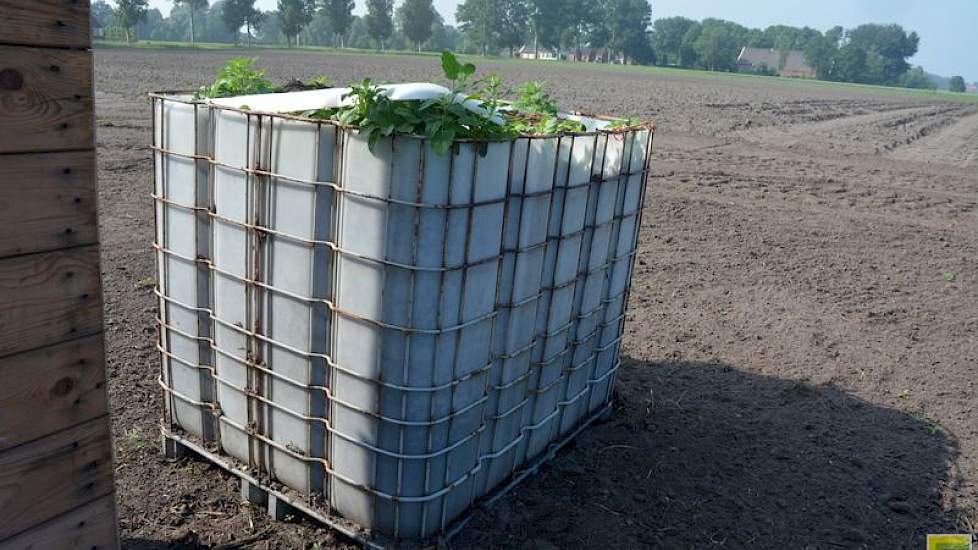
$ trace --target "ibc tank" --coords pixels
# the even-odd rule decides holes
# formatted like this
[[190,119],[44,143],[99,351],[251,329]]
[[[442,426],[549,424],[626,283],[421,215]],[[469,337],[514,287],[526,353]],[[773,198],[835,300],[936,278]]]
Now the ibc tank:
[[306,505],[334,512],[384,537],[417,540],[445,532],[475,501],[492,493],[609,406],[648,170],[652,126],[607,131],[607,121],[579,116],[588,132],[479,143],[459,139],[450,153],[438,155],[424,138],[404,134],[380,140],[372,152],[360,132],[328,121],[200,103],[185,94],[153,94],[157,266],[165,436],[189,437],[238,469],[287,486]]

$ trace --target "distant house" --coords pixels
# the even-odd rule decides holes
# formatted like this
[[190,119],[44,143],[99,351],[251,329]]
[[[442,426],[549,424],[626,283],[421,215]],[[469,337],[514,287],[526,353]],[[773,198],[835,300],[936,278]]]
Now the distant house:
[[974,93],[978,92],[978,85],[977,87],[975,83],[970,83],[966,84],[966,92],[970,93]]
[[548,48],[536,47],[524,45],[518,50],[517,54],[520,58],[525,59],[550,60],[555,60],[559,59],[559,52]]
[[571,51],[567,54],[566,59],[571,61],[597,63],[603,63],[608,62],[609,54],[604,48],[590,48],[584,47],[577,50]]
[[746,72],[755,71],[765,67],[776,72],[779,76],[810,78],[815,78],[815,71],[807,62],[804,52],[797,50],[790,50],[784,58],[783,63],[781,52],[775,49],[743,47],[737,61],[738,69]]
[[635,63],[633,59],[622,54],[613,52],[605,48],[590,48],[584,47],[579,50],[571,51],[566,54],[565,59],[572,61],[594,63],[631,64]]

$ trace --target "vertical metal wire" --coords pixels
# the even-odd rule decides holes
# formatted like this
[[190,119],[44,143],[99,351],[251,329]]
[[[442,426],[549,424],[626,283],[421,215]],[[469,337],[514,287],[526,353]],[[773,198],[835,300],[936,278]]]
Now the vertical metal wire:
[[[257,428],[253,407],[257,407],[254,397],[256,393],[255,373],[252,364],[257,353],[253,339],[249,338],[246,345],[246,386],[250,392],[246,395],[247,425],[249,431],[245,434],[247,439],[249,456],[249,466],[258,468],[261,473],[261,466],[260,457],[256,458],[260,451],[255,451],[255,446],[261,443],[250,433]],[[246,230],[245,272],[249,281],[255,280],[252,266],[254,230]],[[249,225],[254,223],[251,213],[251,204],[253,200],[253,175],[245,173],[245,215]],[[253,330],[252,293],[253,283],[249,282],[244,284],[245,290],[245,324],[249,330]],[[246,113],[246,137],[245,166],[251,168],[252,149],[251,134],[252,114]]]
[[[514,270],[518,264],[520,256],[522,253],[520,244],[525,227],[523,223],[527,198],[523,196],[520,200],[520,208],[516,239],[514,261]],[[529,380],[532,374],[532,365],[529,363],[523,385],[523,396],[518,412],[514,410],[511,414],[518,414],[523,415],[528,403],[531,389]],[[532,149],[532,138],[526,138],[526,153],[524,159],[522,186],[522,194],[527,195],[529,161]],[[519,464],[517,458],[519,447],[513,448],[510,455],[511,461],[507,469],[509,473],[513,472]],[[532,349],[535,340],[531,338],[528,344],[530,359],[532,364]],[[521,424],[518,429],[519,433],[516,437],[521,440],[526,436]],[[533,301],[535,305],[539,300],[539,291]],[[514,273],[514,288],[516,283],[516,278]],[[522,307],[527,304],[522,304],[518,307]]]
[[[469,206],[466,210],[466,230],[461,271],[460,293],[457,322],[461,323],[465,321],[466,282],[468,277],[474,207]],[[452,380],[458,380],[459,355],[462,342],[462,335],[466,328],[454,331],[455,346],[452,364]],[[479,156],[473,147],[473,172],[470,183],[469,202],[473,202],[475,195],[475,173]],[[442,497],[443,503],[441,514],[440,528],[445,529],[447,518],[448,499],[454,491],[450,491]],[[448,485],[450,478],[450,469],[453,454],[460,451],[451,451],[445,454],[445,467],[444,486]],[[455,412],[455,400],[459,385],[454,385],[451,391],[449,413]],[[452,415],[448,422],[448,441],[450,445],[452,440],[451,434],[456,416]]]
[[[256,269],[254,281],[255,297],[255,335],[258,350],[255,360],[260,368],[256,368],[260,396],[266,398],[258,400],[261,413],[258,417],[261,429],[260,434],[274,441],[275,411],[267,404],[274,401],[272,378],[266,373],[266,369],[274,367],[270,364],[271,346],[264,337],[271,329],[271,307],[270,296],[261,283],[272,281],[271,267],[273,260],[272,246],[264,229],[272,227],[269,196],[273,180],[270,175],[259,174],[255,179],[255,234],[257,242],[255,263]],[[267,121],[268,129],[264,132],[260,117],[259,126],[258,153],[256,157],[256,168],[265,171],[271,171],[271,155],[274,136],[274,116],[268,116]],[[261,439],[264,446],[262,456],[267,462],[267,472],[272,479],[277,479],[276,472],[275,450]]]
[[[439,330],[444,327],[443,309],[444,303],[445,279],[445,270],[441,269],[439,273],[438,295],[438,307],[436,317],[436,326]],[[448,178],[446,192],[446,204],[451,204],[453,200],[455,150],[453,145],[449,151]],[[450,210],[445,209],[444,229],[442,235],[441,268],[447,267],[446,259],[447,255],[450,215]],[[424,491],[426,495],[430,490],[432,458],[426,458],[425,465]],[[443,336],[440,334],[435,336],[434,349],[434,366],[436,374],[439,363],[439,341]],[[423,505],[421,529],[423,533],[427,530],[428,511],[432,503],[428,502]],[[426,454],[431,453],[433,449],[434,430],[429,427]],[[429,404],[428,422],[430,423],[434,418],[435,395],[432,395]],[[451,423],[447,428],[446,440],[450,438],[451,430]],[[447,501],[440,499],[443,511]],[[446,470],[449,458],[446,456]],[[454,392],[454,387],[448,391]]]
[[[333,194],[331,204],[331,228],[332,242],[342,243],[342,226],[340,218],[346,199],[345,193],[341,192],[345,186],[346,172],[346,142],[349,130],[337,127],[335,132],[333,172],[338,187]],[[337,302],[339,298],[339,290],[341,267],[341,259],[338,254],[330,253],[331,269],[332,273],[329,294],[331,301]],[[336,357],[337,351],[338,322],[339,314],[334,308],[330,308],[329,341],[325,348],[329,357]],[[326,363],[328,386],[335,393],[338,377],[338,372],[331,362]],[[335,476],[329,476],[328,482],[324,482],[324,486],[328,487],[327,501],[335,508],[336,504],[334,497],[336,493]],[[326,433],[327,443],[325,450],[327,457],[334,457],[335,435],[330,431]],[[335,417],[335,402],[331,400],[327,404],[329,418],[331,422]]]
[[[596,201],[595,207],[596,209],[594,227],[591,234],[591,241],[588,256],[588,262],[590,266],[590,257],[594,253],[593,246],[593,240],[594,234],[597,230],[597,207],[600,205],[601,189],[606,183],[606,179],[604,175],[604,168],[607,161],[607,157],[608,143],[611,137],[610,134],[604,134],[604,148],[602,154],[602,159],[598,174],[599,176],[595,183],[592,173],[592,181],[597,186]],[[583,398],[585,405],[583,414],[587,414],[593,385],[593,378],[597,365],[598,346],[595,345],[590,354],[588,371],[589,373],[586,382],[586,386],[587,390]],[[598,323],[587,338],[600,338],[599,325]],[[589,312],[582,312],[582,315],[597,315],[598,310],[603,310],[600,306]],[[597,275],[588,269],[588,278]],[[606,272],[607,266],[600,268]]]
[[[530,369],[536,373],[531,375],[530,379],[535,381],[530,398],[530,411],[529,422],[531,426],[535,426],[538,401],[542,393],[541,384],[543,377],[543,371],[547,362],[546,354],[549,337],[549,328],[554,296],[553,288],[556,280],[556,264],[559,251],[560,233],[561,228],[558,229],[556,238],[552,240],[550,235],[552,218],[557,201],[557,172],[559,164],[561,141],[563,137],[556,138],[552,172],[549,192],[548,211],[544,228],[543,264],[543,272],[550,270],[550,279],[545,287],[542,280],[540,296],[537,301],[537,310],[534,319],[534,326],[541,315],[540,308],[545,306],[543,332],[534,336],[534,340],[541,346],[540,363],[531,363]],[[525,462],[531,452],[530,443],[536,440],[534,434],[530,434],[519,462]],[[548,257],[551,245],[554,251],[552,262]],[[543,299],[544,292],[549,293],[549,298]],[[561,204],[561,223],[563,210],[565,205]],[[555,138],[540,138],[546,140],[552,140]],[[544,427],[541,425],[533,430]]]
[[[481,435],[485,431],[479,431],[480,437],[470,437],[475,449],[474,461],[468,472],[477,472],[469,475],[468,483],[470,489],[467,507],[474,501],[473,491],[478,481],[476,476],[481,467]],[[485,146],[487,156],[490,145],[475,143],[473,147],[472,186],[472,194],[469,199],[472,203],[476,202],[476,191],[478,184],[480,152],[478,147]],[[496,317],[479,322],[488,324],[489,329],[486,359],[489,365],[493,364],[493,352],[496,324]],[[484,397],[488,395],[491,378],[491,370],[482,372],[483,384],[482,393]],[[479,430],[484,430],[486,425],[485,414],[487,400],[486,398],[480,408]],[[475,213],[475,207],[471,207],[470,212],[469,234],[471,234],[471,220]],[[494,309],[498,295],[494,295],[492,304]],[[463,487],[459,486],[455,491],[461,491]],[[495,287],[498,292],[498,278]],[[483,206],[483,209],[492,208]],[[446,527],[443,522],[442,528]]]
[[[309,467],[307,478],[310,488],[309,499],[321,498],[324,485],[325,467],[321,462]],[[311,170],[314,181],[322,181],[321,166],[322,133],[323,129],[322,121],[318,121],[315,126],[314,153]],[[309,231],[314,240],[323,237],[317,234],[319,219],[320,192],[329,192],[320,186],[311,186],[312,202]],[[307,448],[311,457],[326,458],[324,453],[319,451],[321,442],[317,441],[321,428],[319,423],[307,422]],[[312,296],[319,298],[316,279],[318,258],[317,247],[322,245],[311,244],[309,248],[310,267],[309,272],[309,289]],[[311,304],[310,311],[309,349],[313,351],[317,348],[315,341],[318,336],[314,331],[315,321],[319,314],[320,304]],[[325,384],[324,377],[319,377],[317,372],[320,367],[320,359],[307,358],[307,376],[311,383]],[[325,418],[325,404],[328,398],[324,390],[322,407],[314,401],[311,392],[309,396],[310,417]]]
[[[154,168],[159,169],[160,181],[160,194],[165,199],[169,198],[168,183],[167,159],[162,150],[167,149],[165,139],[166,115],[163,100],[158,103],[160,108],[159,135],[159,146],[162,148],[159,154],[159,162],[154,152]],[[159,232],[162,247],[169,249],[168,234],[169,223],[166,203],[160,203],[159,207],[154,206],[154,217],[159,228],[160,221],[158,217],[161,213],[163,218],[161,231],[154,230],[154,240]],[[160,251],[157,255],[159,285],[161,294],[165,295],[169,292],[167,264],[168,260],[164,252]],[[173,395],[169,394],[165,409],[166,420],[171,431],[176,425],[174,419],[176,402]],[[169,385],[173,385],[172,360],[166,356],[161,356],[161,371]],[[161,341],[168,352],[172,350],[171,334],[168,329],[161,327]],[[169,323],[171,318],[170,313],[169,303],[161,298],[159,306],[162,312],[162,317]],[[154,98],[153,136],[156,140],[155,122],[156,103]]]
[[[650,177],[651,155],[651,149],[655,131],[649,128],[644,147],[644,156],[642,164],[642,171],[637,211],[634,215],[637,217],[630,250],[634,252],[630,259],[623,300],[622,320],[619,331],[623,333],[623,327],[628,309],[639,239],[645,207],[645,198]],[[617,377],[617,370],[609,377],[608,390],[606,401],[610,400]],[[619,356],[616,362],[620,363],[620,348]]]
[[[593,180],[595,163],[598,149],[599,135],[595,133],[591,150],[591,156],[587,172],[588,181],[585,185],[587,191],[584,216],[583,230],[578,255],[578,272],[575,285],[581,285],[581,305],[577,304],[575,287],[574,305],[572,305],[573,331],[573,339],[569,343],[572,367],[576,355],[577,347],[581,346],[586,340],[581,340],[580,325],[585,313],[583,309],[588,280],[590,276],[590,258],[594,233],[594,225],[592,221],[589,228],[589,214],[593,205],[596,212],[600,190]],[[574,403],[576,416],[579,408],[579,398]],[[583,381],[586,389],[588,377],[586,375]],[[584,360],[586,366],[591,358]],[[591,338],[590,334],[584,338]],[[570,396],[565,395],[565,399]],[[575,418],[575,423],[579,419]]]
[[[564,180],[562,206],[557,234],[557,250],[555,256],[555,265],[554,272],[556,277],[556,267],[559,263],[560,252],[566,240],[564,236],[564,222],[571,190],[571,172],[576,136],[571,134],[567,163],[567,171]],[[549,438],[552,442],[559,437],[565,406],[560,405],[559,400],[556,406],[559,411],[555,422],[556,430]],[[569,360],[573,361],[573,351],[570,345],[570,338],[571,326],[563,329],[567,332],[563,353],[572,355]],[[561,364],[561,376],[564,380],[561,386],[565,393],[569,383],[570,371],[566,371]],[[573,301],[574,295],[572,291],[569,298],[572,302],[569,312],[568,324],[573,318]],[[556,291],[552,290],[551,299],[553,303],[553,295]],[[578,255],[578,265],[581,260]],[[572,288],[576,288],[575,282]]]
[[[599,331],[599,338],[603,337],[604,331],[609,322],[605,319],[610,302],[614,298],[610,297],[617,261],[617,250],[622,230],[624,203],[627,194],[628,176],[622,176],[631,172],[632,151],[627,145],[634,144],[633,133],[622,134],[622,156],[618,169],[616,193],[611,225],[612,233],[609,237],[609,245],[606,259],[605,288],[602,292],[603,313]],[[602,374],[608,381],[604,401],[607,402],[612,392],[611,375],[614,370],[615,361],[612,359],[612,365],[608,367],[611,372]],[[617,321],[619,335],[615,337],[620,339],[621,321]],[[626,149],[628,155],[626,168],[625,164]],[[612,349],[620,344],[612,343]],[[603,350],[605,346],[601,344],[598,349]],[[617,358],[617,351],[611,355]],[[588,406],[590,410],[590,394]]]
[[[417,204],[422,202],[425,181],[426,155],[426,140],[422,138],[418,144],[418,163],[417,178],[415,182],[414,200]],[[420,228],[422,213],[422,209],[417,207],[411,208],[413,216],[412,228],[411,265],[416,266],[418,262],[418,250],[420,239]],[[408,327],[414,327],[415,323],[414,317],[417,271],[413,269],[409,271],[410,280],[406,306],[408,313]],[[412,334],[405,334],[404,360],[402,366],[402,384],[408,385],[410,378],[411,352],[414,339],[420,337]],[[407,402],[408,392],[401,391],[400,396],[400,420],[407,420]],[[398,459],[397,494],[403,494],[403,479],[404,459]],[[402,424],[399,429],[398,453],[404,454],[406,426]],[[398,508],[398,503],[395,503],[394,515],[395,527],[395,537],[399,532],[399,523],[401,512]],[[427,430],[433,429],[429,425]]]
[[[216,321],[213,315],[215,304],[215,291],[214,272],[210,269],[206,269],[208,290],[207,294],[208,300],[207,306],[208,312],[208,335],[211,337],[208,342],[211,347],[209,354],[209,359],[212,367],[209,371],[211,378],[211,384],[213,401],[216,405],[212,419],[215,438],[214,443],[218,449],[222,449],[221,420],[223,411],[219,405],[220,401],[218,395],[220,386],[216,370],[216,351],[214,347],[216,332]],[[215,225],[211,216],[216,215],[216,177],[214,165],[214,151],[216,147],[216,115],[208,108],[208,139],[213,141],[208,143],[207,167],[207,194],[208,234],[206,235],[210,259],[214,258],[215,242]]]
[[[390,260],[390,253],[389,248],[390,220],[393,215],[392,209],[395,208],[390,201],[393,191],[393,181],[395,170],[396,145],[396,137],[392,135],[388,138],[390,143],[390,154],[388,179],[386,187],[386,196],[383,237],[384,241],[384,249],[383,256],[385,260]],[[380,319],[386,322],[386,307],[388,276],[391,269],[397,269],[389,265],[384,264],[381,269],[382,273],[380,289],[380,308],[379,315]],[[378,374],[378,380],[384,381],[385,377],[383,360],[385,344],[389,333],[387,328],[379,328],[381,336],[380,341],[380,348],[377,353],[376,363],[376,370]],[[383,440],[386,427],[383,420],[377,420],[376,444],[378,448],[387,448],[387,442]],[[384,414],[384,391],[382,385],[376,384],[376,408],[379,413]],[[374,470],[372,482],[376,488],[381,457],[375,455],[373,458]],[[394,537],[398,536],[398,522],[399,502],[394,502],[393,512],[394,518]],[[373,515],[376,523],[378,514],[377,499],[372,499]],[[395,468],[400,468],[400,464],[404,459],[395,459]]]
[[[498,314],[500,306],[501,289],[504,277],[506,242],[508,231],[510,204],[512,193],[512,168],[515,140],[510,140],[508,144],[506,186],[502,204],[502,217],[499,248],[498,252],[496,282],[493,303],[497,316],[492,321],[492,331],[490,337],[490,352],[491,370],[486,374],[485,397],[489,397],[490,392],[497,394],[496,399],[495,410],[490,411],[487,405],[483,407],[480,423],[483,427],[488,424],[487,413],[491,412],[493,416],[492,429],[488,435],[489,439],[488,450],[490,454],[494,453],[495,437],[498,430],[498,416],[500,399],[498,390],[494,385],[496,377],[493,372],[498,370],[500,381],[504,369],[505,359],[499,359],[495,357],[495,340],[497,327],[502,329]],[[470,505],[480,496],[475,489],[480,485],[478,477],[471,485],[469,501]],[[488,485],[491,472],[491,465],[495,459],[490,458],[485,465],[486,469],[482,475]],[[515,277],[510,287],[508,301],[512,302]],[[503,340],[501,346],[505,349],[506,330],[503,329],[501,337]],[[485,492],[480,486],[479,493]],[[480,442],[479,449],[480,453],[482,447]],[[511,317],[507,316],[507,324]],[[483,461],[481,455],[478,460]]]

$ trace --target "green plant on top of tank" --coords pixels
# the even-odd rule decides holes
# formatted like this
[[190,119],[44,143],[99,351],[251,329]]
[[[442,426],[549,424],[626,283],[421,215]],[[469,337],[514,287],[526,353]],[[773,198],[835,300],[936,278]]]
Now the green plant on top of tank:
[[308,81],[306,84],[312,88],[320,89],[324,89],[332,87],[332,81],[329,77],[324,75],[321,75]]
[[633,127],[642,124],[641,120],[633,117],[628,117],[624,118],[613,119],[607,127],[609,129],[623,129]]
[[[506,87],[499,76],[490,74],[477,78],[475,64],[461,62],[449,50],[441,53],[441,67],[453,93],[427,100],[392,100],[383,89],[366,79],[352,86],[342,99],[353,99],[348,106],[313,110],[295,113],[307,117],[334,121],[346,126],[357,127],[367,138],[371,151],[381,139],[398,133],[423,136],[437,154],[446,154],[458,139],[475,141],[481,154],[486,154],[488,141],[511,139],[521,136],[545,136],[586,132],[586,126],[579,121],[561,117],[558,104],[540,81],[529,81],[515,91]],[[220,72],[214,84],[202,88],[197,94],[197,98],[213,98],[274,92],[280,90],[265,79],[265,73],[253,67],[255,59],[240,58],[231,60]],[[623,129],[639,124],[635,119],[627,118],[610,122],[608,129]],[[330,87],[331,83],[325,76],[300,85],[312,88]],[[506,96],[515,96],[515,100],[507,101]]]
[[236,58],[228,61],[226,65],[220,69],[214,83],[209,86],[201,87],[195,95],[196,99],[211,98],[217,98],[244,95],[271,93],[275,91],[275,86],[265,78],[265,71],[252,68],[257,58]]
[[526,113],[550,116],[557,116],[559,111],[559,107],[556,101],[545,91],[543,82],[538,81],[528,81],[520,89],[520,95],[518,99],[512,103],[512,107],[521,112]]
[[[450,96],[446,96],[422,101],[396,101],[389,98],[382,89],[372,84],[368,78],[359,84],[351,87],[351,91],[344,95],[344,99],[353,98],[353,103],[347,107],[324,109],[302,113],[308,117],[334,120],[344,125],[358,127],[368,138],[368,146],[372,151],[380,139],[398,133],[422,135],[428,140],[436,153],[445,155],[456,139],[492,140],[512,137],[512,132],[504,125],[498,124],[483,114],[471,111]],[[483,146],[479,152],[486,151]]]

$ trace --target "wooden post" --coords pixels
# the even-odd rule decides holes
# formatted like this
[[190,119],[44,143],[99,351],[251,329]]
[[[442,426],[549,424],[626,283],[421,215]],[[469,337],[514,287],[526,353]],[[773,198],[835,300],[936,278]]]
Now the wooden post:
[[92,57],[90,45],[89,0],[0,0],[0,281],[0,548],[112,549],[118,547],[112,473],[112,448],[107,405],[96,205]]

